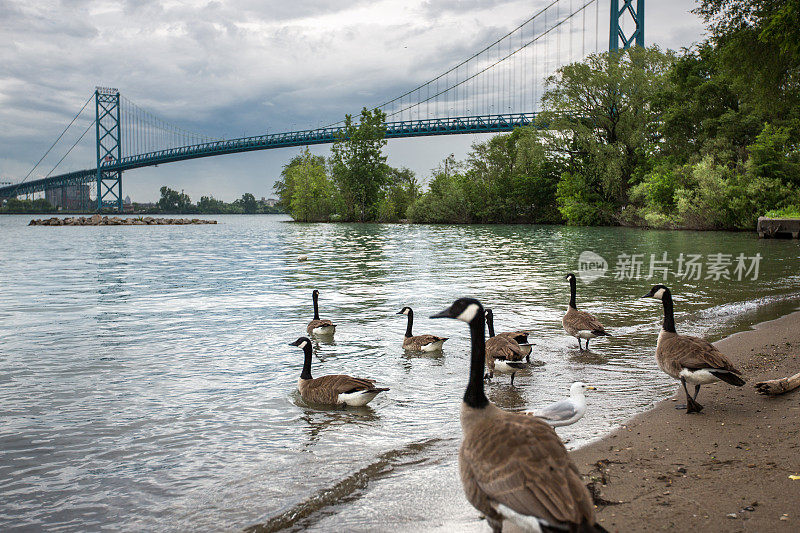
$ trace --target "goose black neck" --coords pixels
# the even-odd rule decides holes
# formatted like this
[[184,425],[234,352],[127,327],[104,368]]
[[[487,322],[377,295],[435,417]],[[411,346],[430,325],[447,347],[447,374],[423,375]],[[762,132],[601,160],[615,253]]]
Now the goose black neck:
[[575,277],[570,277],[569,281],[570,283],[570,297],[569,306],[574,309],[577,309],[576,304],[576,281]]
[[669,290],[665,290],[662,299],[664,311],[664,315],[663,330],[669,332],[676,333],[674,318],[673,301]]
[[495,332],[493,322],[493,314],[491,313],[486,313],[486,320],[488,328],[489,334],[489,338],[491,338],[495,336]]
[[318,306],[318,297],[316,293],[314,293],[313,296],[314,317],[314,320],[318,320],[320,319],[319,315]]
[[487,407],[489,403],[484,391],[485,349],[485,318],[481,311],[480,316],[476,316],[470,323],[471,345],[471,360],[469,382],[464,395],[463,400],[470,408],[481,409]]
[[307,342],[303,349],[304,351],[304,364],[303,369],[301,375],[301,379],[313,379],[311,373],[312,349],[310,343]]
[[413,311],[409,309],[407,317],[407,328],[405,333],[405,337],[408,338],[412,337],[413,317]]

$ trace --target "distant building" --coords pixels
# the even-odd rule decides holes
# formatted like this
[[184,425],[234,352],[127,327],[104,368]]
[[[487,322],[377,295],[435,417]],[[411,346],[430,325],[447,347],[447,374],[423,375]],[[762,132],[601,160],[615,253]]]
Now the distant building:
[[262,201],[266,206],[270,207],[274,207],[278,202],[278,200],[272,198],[264,200],[262,197]]
[[88,209],[91,204],[90,193],[90,186],[86,184],[82,184],[46,189],[45,194],[45,199],[53,206],[60,209],[69,210],[83,210]]

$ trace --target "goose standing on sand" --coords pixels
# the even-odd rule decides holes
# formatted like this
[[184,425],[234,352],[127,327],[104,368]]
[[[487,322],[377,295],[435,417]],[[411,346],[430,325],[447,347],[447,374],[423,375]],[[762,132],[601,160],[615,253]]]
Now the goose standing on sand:
[[[715,347],[707,341],[694,336],[678,335],[675,329],[673,303],[670,289],[663,285],[655,285],[648,294],[643,296],[662,300],[664,312],[664,323],[657,342],[656,358],[659,368],[674,379],[680,380],[685,391],[687,403],[687,413],[699,413],[704,407],[695,401],[702,385],[722,381],[738,387],[746,383],[741,377],[741,372]],[[695,385],[694,395],[690,396],[686,383]],[[681,409],[685,406],[676,406]]]
[[586,411],[586,403],[584,391],[589,390],[596,390],[595,387],[589,386],[581,382],[574,382],[570,388],[570,398],[557,401],[540,409],[526,412],[526,414],[538,417],[553,427],[559,427],[573,424],[583,417]]
[[459,298],[450,307],[430,318],[450,317],[469,324],[471,339],[471,359],[469,381],[463,399],[460,415],[463,437],[459,453],[460,475],[467,500],[479,511],[485,515],[494,533],[502,532],[504,520],[512,523],[526,531],[562,531],[605,532],[596,522],[592,500],[563,444],[553,429],[543,421],[535,417],[505,411],[492,404],[485,395],[483,379],[485,355],[485,337],[484,310],[479,301],[471,298]]
[[483,379],[490,380],[494,377],[495,372],[502,374],[511,374],[511,385],[513,385],[516,372],[527,367],[523,360],[526,356],[529,363],[530,345],[521,345],[511,336],[495,335],[491,309],[485,311],[486,321],[489,328],[489,339],[485,342],[486,363],[487,371]]
[[428,352],[441,351],[443,343],[449,338],[435,336],[428,334],[414,336],[412,332],[413,322],[413,310],[407,306],[401,309],[397,314],[407,316],[407,327],[403,343],[403,349],[411,351],[423,351]]
[[586,339],[586,348],[588,351],[589,340],[599,336],[611,336],[605,330],[603,326],[594,316],[587,312],[577,310],[576,305],[576,279],[574,273],[569,273],[564,277],[570,282],[570,299],[567,312],[562,319],[562,325],[564,329],[569,335],[574,336],[578,339],[580,351],[584,349],[581,344],[581,339]]
[[336,326],[330,320],[324,319],[320,319],[318,304],[319,291],[315,289],[312,293],[314,312],[314,318],[309,323],[307,327],[307,333],[311,335],[317,335],[328,336],[334,334]]
[[381,392],[388,391],[388,388],[376,388],[374,380],[361,378],[357,378],[346,375],[328,375],[317,378],[312,378],[311,371],[312,350],[310,338],[301,337],[289,345],[301,347],[304,352],[304,366],[298,384],[298,389],[303,399],[308,403],[332,405],[346,405],[358,407],[365,406]]

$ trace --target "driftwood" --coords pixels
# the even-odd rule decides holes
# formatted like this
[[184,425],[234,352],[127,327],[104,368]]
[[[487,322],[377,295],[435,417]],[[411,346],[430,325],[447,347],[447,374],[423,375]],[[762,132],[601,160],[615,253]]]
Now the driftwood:
[[759,393],[769,395],[780,395],[800,387],[800,372],[792,376],[784,378],[755,383],[755,387]]

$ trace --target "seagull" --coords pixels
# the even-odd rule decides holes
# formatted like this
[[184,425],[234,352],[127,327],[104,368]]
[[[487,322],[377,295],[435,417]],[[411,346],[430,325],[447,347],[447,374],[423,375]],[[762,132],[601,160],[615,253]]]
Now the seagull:
[[596,390],[594,386],[589,386],[581,382],[574,382],[570,388],[570,398],[560,400],[537,410],[531,411],[527,411],[525,414],[538,417],[553,427],[559,427],[573,424],[583,417],[586,411],[586,403],[584,393],[587,390]]

